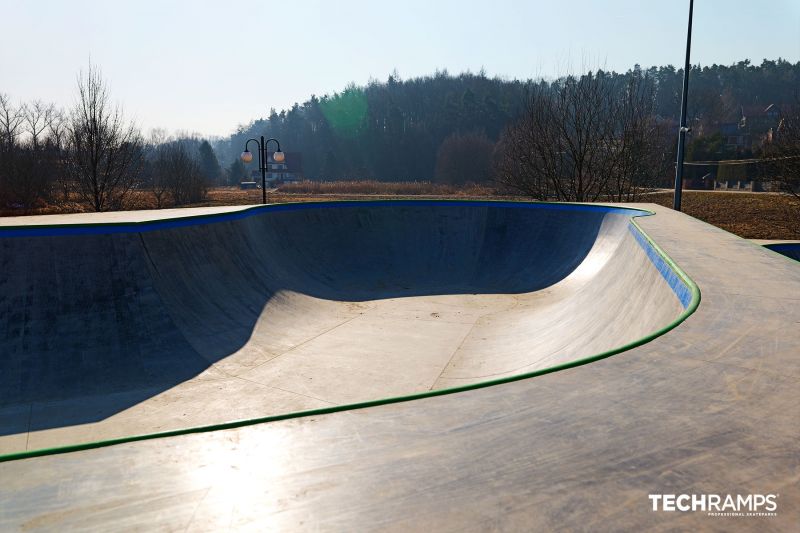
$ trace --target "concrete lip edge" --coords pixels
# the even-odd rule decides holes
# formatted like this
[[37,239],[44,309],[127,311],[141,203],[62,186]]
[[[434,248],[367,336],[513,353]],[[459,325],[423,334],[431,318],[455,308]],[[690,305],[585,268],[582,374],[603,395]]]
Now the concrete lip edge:
[[[336,201],[259,205],[236,211],[139,222],[128,222],[4,227],[0,229],[0,237],[73,234],[94,234],[128,232],[132,233],[224,221],[247,217],[264,212],[314,208],[355,207],[362,205],[459,205],[519,208],[549,208],[575,210],[596,210],[612,212],[630,212],[630,223],[678,278],[684,283],[690,292],[691,298],[681,314],[667,325],[639,339],[604,352],[535,371],[452,387],[329,407],[185,428],[161,432],[141,434],[71,445],[31,450],[0,455],[0,462],[99,448],[124,443],[197,433],[216,431],[270,422],[360,409],[458,393],[522,380],[588,364],[629,350],[647,343],[675,328],[690,316],[699,306],[701,295],[696,284],[646,233],[636,222],[635,217],[656,215],[652,211],[631,207],[602,204],[588,204],[541,202],[518,202],[483,200],[380,200],[376,201]],[[74,233],[71,229],[81,230]]]
[[[625,206],[564,202],[453,199],[400,199],[398,200],[340,200],[309,202],[295,202],[248,206],[234,210],[225,209],[220,212],[140,220],[19,225],[0,225],[0,237],[22,237],[97,234],[139,233],[241,219],[267,212],[272,212],[365,206],[392,206],[415,205],[442,206],[469,206],[519,208],[541,208],[606,212],[626,211],[643,215],[653,215],[653,211]],[[143,213],[147,215],[156,214],[158,210],[130,211],[130,217],[135,218]],[[208,208],[186,208],[201,210]],[[48,215],[57,218],[62,215]]]

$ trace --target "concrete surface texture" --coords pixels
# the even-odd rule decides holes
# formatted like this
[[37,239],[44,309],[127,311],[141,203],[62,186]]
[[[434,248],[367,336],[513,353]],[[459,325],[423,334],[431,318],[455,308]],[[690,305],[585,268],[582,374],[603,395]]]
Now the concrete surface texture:
[[[85,451],[0,463],[0,530],[157,530],[212,531],[223,529],[343,531],[568,530],[601,531],[796,531],[800,515],[800,386],[800,267],[797,263],[695,219],[656,205],[643,205],[657,215],[636,219],[645,231],[699,285],[703,299],[698,309],[675,329],[643,345],[593,363],[511,383],[420,400],[231,429],[135,442]],[[778,494],[775,517],[711,517],[703,512],[653,512],[648,494]]]
[[[653,251],[630,221],[637,211],[593,206],[424,202],[384,202],[219,211],[238,218],[200,218],[185,226],[73,226],[92,221],[92,216],[56,217],[64,227],[47,229],[31,237],[9,229],[0,238],[0,332],[0,453],[38,449],[326,407],[458,386],[539,370],[625,346],[671,324],[687,307],[653,262]],[[112,216],[115,223],[158,221],[152,211]]]

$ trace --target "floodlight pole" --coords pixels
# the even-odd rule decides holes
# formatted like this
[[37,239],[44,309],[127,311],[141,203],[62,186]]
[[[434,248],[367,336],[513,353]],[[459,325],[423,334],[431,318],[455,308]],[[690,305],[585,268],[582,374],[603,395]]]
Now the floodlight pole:
[[693,8],[693,0],[690,0],[687,38],[685,64],[683,82],[679,133],[678,142],[676,172],[673,209],[681,211],[681,206],[683,179],[683,172],[686,134],[691,128],[687,128],[687,120],[686,116],[687,112],[688,85],[690,68],[690,58]]
[[259,147],[258,155],[259,161],[259,167],[262,177],[262,203],[267,204],[266,185],[266,174],[268,162],[267,159],[267,146],[270,141],[274,141],[277,146],[277,153],[281,152],[280,144],[278,140],[274,138],[265,139],[262,135],[259,140],[252,138],[247,140],[245,144],[245,153],[248,153],[248,146],[249,142],[256,142]]

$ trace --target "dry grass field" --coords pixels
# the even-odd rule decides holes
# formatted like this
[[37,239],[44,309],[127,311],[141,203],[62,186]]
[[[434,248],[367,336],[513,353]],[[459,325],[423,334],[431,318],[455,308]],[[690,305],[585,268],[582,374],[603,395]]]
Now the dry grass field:
[[[684,191],[682,199],[682,212],[747,239],[800,239],[800,204],[787,196],[769,193],[694,191]],[[673,202],[673,192],[661,192],[644,196],[646,201],[672,207]]]
[[279,189],[279,193],[292,194],[355,194],[378,195],[404,195],[415,196],[424,195],[447,196],[492,196],[496,191],[487,185],[470,184],[465,186],[458,186],[425,182],[381,182],[372,180],[356,181],[337,181],[331,182],[311,181],[310,180],[282,185]]
[[[766,193],[685,191],[683,195],[683,212],[745,238],[760,239],[800,239],[800,205],[785,196]],[[473,185],[461,187],[425,182],[410,182],[388,183],[374,181],[306,182],[283,185],[277,189],[268,191],[268,202],[276,203],[316,201],[414,198],[501,199],[523,201],[524,197],[503,195],[491,186]],[[260,204],[261,190],[241,190],[236,187],[220,187],[209,190],[207,200],[186,207]],[[8,209],[0,210],[0,216],[85,212],[90,209],[73,198],[59,205],[40,205],[28,210]],[[125,205],[126,209],[132,210],[157,208],[151,192],[138,190],[132,192]],[[672,207],[672,193],[665,191],[645,195],[641,200]]]

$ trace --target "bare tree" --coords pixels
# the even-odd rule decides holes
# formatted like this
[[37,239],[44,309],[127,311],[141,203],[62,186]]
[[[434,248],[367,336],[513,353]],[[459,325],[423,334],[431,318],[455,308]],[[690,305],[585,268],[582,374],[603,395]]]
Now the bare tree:
[[90,66],[88,72],[80,74],[78,78],[78,100],[70,118],[68,130],[69,145],[67,170],[82,200],[86,202],[97,212],[113,208],[120,208],[125,197],[135,185],[140,171],[142,156],[142,141],[139,133],[133,124],[126,124],[121,111],[118,107],[112,108],[106,88],[99,71]]
[[0,93],[0,201],[5,202],[8,200],[9,181],[14,174],[15,158],[18,147],[18,138],[22,128],[23,117],[19,108],[15,107],[8,96],[4,93]]
[[68,124],[67,119],[62,111],[53,107],[47,121],[48,137],[51,143],[60,149],[64,149],[67,133]]
[[170,184],[173,177],[173,172],[174,161],[171,146],[161,144],[156,146],[155,151],[155,156],[151,162],[150,185],[151,191],[156,201],[156,205],[159,209],[163,207],[170,190]]
[[158,208],[163,207],[167,198],[171,198],[173,205],[181,205],[201,201],[207,194],[207,184],[198,162],[191,154],[185,143],[178,141],[158,145],[155,151],[155,156],[152,162],[152,175],[151,190],[156,200]]
[[12,103],[10,99],[6,94],[0,93],[0,136],[0,147],[5,151],[10,151],[17,143],[19,136],[21,135],[24,121],[24,115],[22,107],[15,107]]
[[158,128],[152,128],[144,146],[144,159],[143,163],[141,185],[152,192],[156,200],[156,208],[163,208],[168,191],[166,187],[160,179],[161,175],[157,173],[157,160],[159,153],[159,148],[167,142],[167,134],[166,130]]
[[9,205],[26,213],[37,204],[49,199],[53,172],[52,155],[46,144],[45,132],[47,123],[54,107],[38,101],[28,105],[13,106],[8,96],[0,95],[0,127],[2,135],[0,139],[0,185],[4,202]]
[[657,186],[659,181],[668,171],[672,164],[670,145],[673,140],[672,132],[656,119],[654,112],[655,106],[655,86],[637,73],[632,73],[610,107],[615,123],[607,153],[612,159],[611,174],[606,182],[605,195],[607,199],[618,202],[638,200],[642,192]]
[[48,147],[53,155],[53,159],[55,175],[55,182],[61,194],[62,201],[66,203],[69,199],[70,191],[75,189],[74,183],[70,174],[67,169],[68,159],[67,160],[68,153],[66,149],[66,144],[68,140],[68,133],[69,122],[63,111],[53,108],[48,118],[47,127],[47,133]]
[[28,134],[17,159],[16,172],[11,181],[13,194],[16,200],[27,211],[40,201],[46,201],[50,199],[53,180],[59,158],[57,153],[51,149],[49,139],[46,138],[47,128],[55,109],[53,105],[38,100],[22,106],[22,113],[24,120],[24,130]]
[[568,201],[633,200],[663,172],[669,145],[653,116],[655,101],[652,87],[640,72],[632,72],[625,87],[616,86],[610,77],[600,71],[577,77],[569,76],[550,85],[541,83],[533,87],[521,118],[506,129],[499,144],[496,159],[496,180],[508,187],[540,200],[553,199]]
[[24,128],[30,136],[30,141],[33,148],[37,150],[41,142],[41,138],[49,124],[51,115],[55,112],[53,104],[45,104],[38,100],[30,104],[23,106],[22,111],[24,119]]
[[795,233],[800,237],[800,105],[796,105],[785,113],[778,126],[767,139],[763,146],[762,156],[764,179],[770,182],[774,188],[788,196],[790,200],[785,219]]
[[612,123],[602,115],[607,112],[609,87],[599,78],[590,74],[577,78],[571,76],[559,81],[553,88],[541,83],[534,87],[521,120],[508,128],[502,140],[502,154],[498,168],[498,180],[503,184],[539,199],[557,198],[561,200],[593,201],[598,198],[605,185],[602,180],[607,177],[607,172],[601,172],[599,166],[609,163],[601,154],[607,149]]

